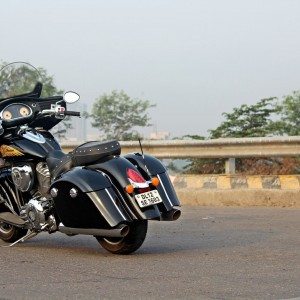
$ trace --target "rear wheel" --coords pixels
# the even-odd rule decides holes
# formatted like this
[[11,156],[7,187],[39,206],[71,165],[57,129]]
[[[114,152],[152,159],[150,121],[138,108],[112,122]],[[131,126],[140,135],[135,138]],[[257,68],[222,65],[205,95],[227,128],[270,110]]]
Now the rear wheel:
[[25,236],[28,230],[20,228],[4,223],[0,223],[0,239],[8,243],[12,243]]
[[129,254],[135,251],[140,248],[144,241],[147,233],[148,224],[148,220],[139,220],[133,222],[129,225],[130,227],[128,234],[124,237],[120,238],[96,237],[101,246],[108,251],[114,254]]

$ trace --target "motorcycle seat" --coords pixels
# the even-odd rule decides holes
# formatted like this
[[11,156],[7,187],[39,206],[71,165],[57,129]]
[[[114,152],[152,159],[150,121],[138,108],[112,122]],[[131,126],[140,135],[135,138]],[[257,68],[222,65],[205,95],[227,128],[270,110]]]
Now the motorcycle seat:
[[88,142],[81,145],[76,148],[71,152],[69,153],[73,156],[74,164],[77,166],[83,166],[94,163],[107,156],[120,155],[121,151],[121,149],[120,145],[118,141],[105,141],[107,142],[91,141],[93,142]]
[[102,142],[92,141],[94,142],[88,142],[81,145],[76,148],[68,154],[66,154],[61,151],[57,150],[53,151],[48,155],[47,160],[48,167],[51,174],[54,179],[61,174],[69,170],[73,167],[80,166],[86,166],[94,163],[106,157],[116,155],[120,155],[121,151],[120,145],[118,141],[114,141]]

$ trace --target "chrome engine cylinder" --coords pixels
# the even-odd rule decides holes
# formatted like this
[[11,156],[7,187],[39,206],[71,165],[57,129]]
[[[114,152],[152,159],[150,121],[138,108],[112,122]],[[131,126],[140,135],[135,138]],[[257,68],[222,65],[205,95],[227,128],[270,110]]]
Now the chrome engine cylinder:
[[30,165],[23,165],[25,166],[12,167],[12,179],[15,185],[20,191],[25,192],[29,191],[33,186],[34,182],[34,175],[32,169]]
[[36,168],[36,172],[39,185],[39,190],[42,195],[46,195],[48,194],[51,182],[50,173],[49,169],[46,163],[45,162],[41,162],[37,164]]

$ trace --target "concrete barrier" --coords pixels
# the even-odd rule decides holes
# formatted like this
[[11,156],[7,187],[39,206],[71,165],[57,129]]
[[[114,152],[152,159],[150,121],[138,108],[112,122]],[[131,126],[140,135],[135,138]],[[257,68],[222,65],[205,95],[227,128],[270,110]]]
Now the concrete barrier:
[[284,175],[280,176],[252,176],[230,175],[181,175],[172,178],[176,191],[182,203],[182,204],[197,205],[224,206],[257,206],[300,207],[300,176],[288,176]]

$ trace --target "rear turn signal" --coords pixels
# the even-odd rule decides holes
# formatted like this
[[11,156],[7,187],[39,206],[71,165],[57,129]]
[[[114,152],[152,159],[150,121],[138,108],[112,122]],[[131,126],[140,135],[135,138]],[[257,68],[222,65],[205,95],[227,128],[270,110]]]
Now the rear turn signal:
[[157,186],[161,183],[160,182],[158,178],[157,177],[153,177],[151,180],[152,185],[156,187]]
[[126,186],[125,189],[128,194],[132,194],[134,192],[134,188],[133,185],[130,184]]

